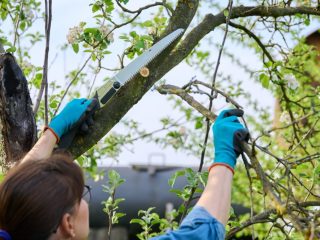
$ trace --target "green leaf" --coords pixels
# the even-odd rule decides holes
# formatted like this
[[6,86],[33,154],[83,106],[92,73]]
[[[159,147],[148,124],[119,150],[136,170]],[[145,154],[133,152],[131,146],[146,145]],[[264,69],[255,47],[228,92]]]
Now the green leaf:
[[269,68],[273,66],[273,62],[271,61],[269,61],[265,63],[265,65],[268,69]]
[[80,52],[79,51],[79,44],[75,43],[77,44],[72,44],[73,51],[76,53]]
[[92,57],[91,55],[92,61],[94,61],[98,58],[97,57],[95,53],[92,53]]
[[227,17],[229,16],[229,12],[228,9],[225,9],[223,12],[224,16]]
[[53,101],[49,104],[50,108],[54,109],[57,108],[58,103],[56,102],[58,101]]
[[42,80],[42,73],[37,73],[35,76],[35,77],[33,81],[34,86],[38,89],[40,89],[41,84]]
[[5,20],[8,14],[7,11],[1,11],[1,19],[4,20]]
[[268,89],[270,80],[269,75],[268,77],[265,73],[261,73],[259,77],[261,83],[264,88]]
[[92,9],[93,14],[94,13],[98,11],[100,8],[101,7],[97,4],[93,4]]
[[179,170],[175,172],[173,176],[171,176],[171,177],[168,181],[168,183],[171,188],[173,187],[175,182],[177,178],[177,177],[182,176],[186,175],[185,174],[185,171],[183,170]]
[[146,225],[145,224],[145,222],[143,220],[139,219],[131,219],[130,224],[136,223],[142,226]]
[[84,31],[84,33],[88,33],[97,34],[95,33],[99,32],[97,28],[85,28]]
[[138,35],[135,31],[131,31],[129,34],[132,38],[136,38]]
[[141,24],[145,27],[150,27],[154,26],[154,23],[152,21],[148,20],[143,23]]
[[0,172],[0,184],[3,179],[4,179],[5,175],[4,173]]
[[7,52],[14,53],[16,51],[16,47],[13,46],[7,49],[6,50]]
[[126,216],[126,214],[124,213],[116,213],[115,215],[118,219],[124,216]]
[[199,129],[203,127],[203,123],[202,122],[203,118],[202,117],[198,117],[196,118],[195,129]]
[[310,19],[308,18],[306,18],[304,22],[306,26],[309,26],[310,24]]
[[23,31],[25,30],[26,26],[26,22],[24,21],[23,20],[20,24],[19,28]]

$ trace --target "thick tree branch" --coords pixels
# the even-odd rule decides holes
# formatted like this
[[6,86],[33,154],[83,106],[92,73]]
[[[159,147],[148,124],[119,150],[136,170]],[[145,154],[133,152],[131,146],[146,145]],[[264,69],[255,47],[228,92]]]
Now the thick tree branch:
[[[173,43],[170,49],[170,47],[156,58],[148,67],[150,71],[150,75],[146,78],[138,75],[119,90],[115,96],[101,109],[96,114],[96,121],[89,135],[85,136],[78,136],[69,149],[76,158],[97,143],[115,124],[119,122],[122,117],[133,107],[151,87],[158,80],[171,69],[179,63],[177,62],[171,62],[170,59],[173,56],[180,59],[179,62],[185,57],[180,58],[178,53],[174,51],[170,54],[174,45]],[[186,29],[192,20],[197,10],[198,5],[198,1],[194,0],[190,0],[186,1],[179,1],[177,6],[170,20],[169,24],[162,37],[166,36],[167,34],[176,29],[181,28]]]
[[[216,27],[226,22],[226,18],[222,12],[216,15],[209,14],[205,16],[202,22],[191,31],[179,45],[176,49],[172,50],[173,46],[157,57],[148,67],[150,71],[150,75],[146,78],[138,75],[119,90],[117,94],[96,114],[96,123],[88,137],[83,137],[79,136],[71,147],[70,150],[74,156],[79,156],[95,144],[126,114],[128,110],[132,108],[153,85],[158,80],[187,57],[202,38]],[[288,16],[298,14],[309,14],[320,15],[320,11],[313,8],[304,7],[290,8],[257,6],[259,7],[247,7],[242,6],[238,7],[234,7],[231,16],[233,19],[241,17],[254,16],[273,17]],[[168,26],[163,35],[163,36],[178,28],[187,28],[192,20],[197,9],[198,1],[192,0],[187,1],[179,1],[177,6],[169,22]]]
[[184,90],[178,87],[171,85],[164,85],[157,87],[157,89],[161,94],[173,94],[178,96],[182,98],[181,99],[185,101],[196,110],[204,116],[213,121],[216,119],[216,115],[212,112],[210,111],[200,103],[197,101],[190,95]]

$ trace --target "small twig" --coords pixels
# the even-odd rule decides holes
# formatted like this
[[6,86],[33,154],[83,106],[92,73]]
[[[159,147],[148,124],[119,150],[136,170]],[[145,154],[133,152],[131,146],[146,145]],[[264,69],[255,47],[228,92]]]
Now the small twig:
[[14,26],[14,37],[13,46],[15,46],[18,38],[19,38],[19,34],[18,32],[20,20],[21,20],[20,17],[23,10],[24,1],[22,0],[20,3],[20,7],[19,5],[20,10],[18,14],[17,13],[17,18],[15,23]]
[[[242,158],[244,163],[247,175],[249,181],[250,197],[250,206],[251,204],[250,210],[250,214],[251,220],[253,220],[254,212],[253,206],[254,206],[253,200],[253,196],[252,179],[250,173],[250,166],[244,154],[245,153],[241,153]],[[254,240],[255,238],[254,229],[254,225],[252,225],[252,239]]]
[[274,131],[282,130],[290,127],[294,124],[296,124],[304,120],[309,118],[311,116],[319,114],[315,112],[312,112],[308,114],[298,119],[297,119],[293,122],[291,122],[284,126],[280,127],[275,127],[270,129],[264,132],[267,133],[268,133],[268,134]]
[[[45,0],[45,29],[46,41],[45,54],[43,68],[43,75],[41,85],[36,101],[33,111],[36,114],[40,105],[40,104],[45,87],[48,83],[48,60],[49,56],[50,36],[51,29],[52,13],[52,0]],[[46,114],[48,114],[47,111]]]
[[[114,211],[113,209],[112,209],[110,213],[109,215],[108,213],[108,239],[110,240],[111,238],[112,222],[112,218]],[[115,190],[114,190],[111,195],[112,200],[111,205],[113,208],[113,205],[115,202]]]
[[117,5],[122,9],[122,11],[133,14],[137,13],[141,13],[141,11],[142,11],[155,6],[164,6],[164,3],[162,2],[156,2],[152,4],[147,5],[136,10],[133,10],[133,11],[126,8],[122,5],[121,4],[119,1],[120,0],[116,0]]
[[245,32],[249,37],[253,38],[262,50],[265,55],[267,56],[270,61],[274,62],[274,61],[271,55],[267,50],[266,47],[261,41],[255,34],[245,27],[241,25],[231,22],[228,24],[233,27],[241,30]]
[[290,168],[292,168],[301,164],[312,161],[312,160],[317,159],[319,158],[320,160],[320,152],[318,152],[312,155],[309,155],[300,159],[297,160],[293,162],[289,162],[288,164]]
[[91,58],[92,56],[91,54],[86,60],[79,70],[78,71],[74,77],[70,82],[67,87],[55,111],[53,116],[55,116],[57,113],[61,105],[61,104],[68,92],[73,83],[77,78],[82,71],[85,67]]
[[[234,228],[229,231],[226,237],[226,239],[230,239],[238,232],[239,232],[245,228],[252,225],[253,224],[269,222],[274,222],[277,218],[281,218],[282,215],[278,215],[277,212],[278,214],[277,209],[271,209],[256,215],[252,218],[241,224],[241,226],[237,227]],[[302,207],[315,206],[320,206],[320,202],[318,201],[311,201],[307,202],[302,202],[297,204]],[[270,218],[271,214],[277,214],[275,217],[276,217],[276,219],[272,219]],[[294,207],[293,203],[292,205],[288,205],[287,209]]]
[[199,84],[204,86],[210,89],[211,89],[215,90],[213,91],[221,95],[226,98],[226,100],[236,107],[236,108],[243,109],[243,107],[239,104],[232,98],[226,93],[219,89],[213,87],[208,84],[205,83],[198,80],[196,80],[195,79],[194,84]]
[[282,202],[278,196],[274,193],[272,185],[267,178],[265,173],[263,170],[261,165],[257,159],[255,155],[255,152],[252,152],[247,144],[243,142],[242,144],[242,148],[251,161],[252,166],[256,172],[258,177],[260,180],[262,184],[264,192],[269,195],[273,203],[273,204],[279,213],[283,212],[284,211],[284,207]]
[[98,66],[96,70],[93,71],[95,71],[93,80],[90,86],[89,92],[88,93],[87,98],[90,98],[93,87],[96,81],[98,75],[101,69],[100,62],[100,60]]
[[155,88],[162,94],[174,94],[179,96],[180,97],[199,112],[206,117],[212,121],[213,121],[216,119],[216,115],[210,111],[200,103],[197,101],[184,90],[175,86],[171,85],[162,85]]

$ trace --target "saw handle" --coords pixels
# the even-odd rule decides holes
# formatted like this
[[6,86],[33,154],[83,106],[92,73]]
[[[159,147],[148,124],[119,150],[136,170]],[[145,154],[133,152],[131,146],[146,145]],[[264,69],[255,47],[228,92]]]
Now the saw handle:
[[68,149],[72,143],[76,135],[80,134],[84,135],[90,131],[89,127],[93,125],[93,116],[96,111],[100,108],[99,105],[97,98],[93,98],[91,103],[88,107],[86,111],[81,117],[78,121],[66,134],[62,135],[58,144],[58,149]]
[[106,104],[111,97],[117,92],[121,85],[120,82],[116,81],[113,84],[113,85],[107,93],[101,98],[101,102],[102,104]]

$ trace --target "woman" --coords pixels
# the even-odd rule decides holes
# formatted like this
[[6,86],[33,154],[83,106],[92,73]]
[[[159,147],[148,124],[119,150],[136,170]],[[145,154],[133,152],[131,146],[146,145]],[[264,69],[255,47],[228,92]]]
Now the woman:
[[[95,100],[74,99],[53,119],[36,144],[24,158],[19,165],[11,169],[0,186],[0,239],[5,240],[37,240],[74,239],[79,240],[87,238],[89,231],[88,203],[83,199],[86,194],[83,175],[80,167],[73,163],[71,157],[65,154],[55,154],[51,155],[54,147],[62,135],[68,132],[72,127],[81,123],[96,105]],[[237,118],[244,113],[240,110],[228,110],[222,112],[217,119],[213,128],[215,138],[214,142],[215,148],[215,158],[210,171],[207,185],[195,208],[188,214],[179,228],[164,235],[153,238],[162,240],[185,239],[224,239],[224,226],[227,222],[230,205],[231,186],[234,169],[239,152],[234,145],[234,138],[240,134],[245,139],[249,135]]]
[[40,161],[30,160],[19,165],[10,171],[1,185],[0,190],[0,223],[1,229],[9,233],[13,239],[39,240],[50,239],[70,239],[77,236],[77,239],[86,239],[89,231],[88,218],[88,204],[82,199],[84,191],[84,180],[82,172],[79,166],[73,163],[72,158],[64,154],[56,154],[44,161]]
[[68,104],[58,116],[53,119],[36,144],[18,165],[10,170],[3,181],[0,186],[0,238],[7,240],[9,239],[40,240],[48,239],[52,240],[59,239],[86,239],[89,232],[89,223],[88,204],[83,198],[88,192],[84,184],[84,177],[81,168],[77,165],[73,163],[71,156],[65,153],[51,154],[55,145],[59,140],[62,135],[70,130],[74,124],[78,124],[80,119],[84,119],[86,114],[96,103],[95,101],[83,99],[75,99]]

